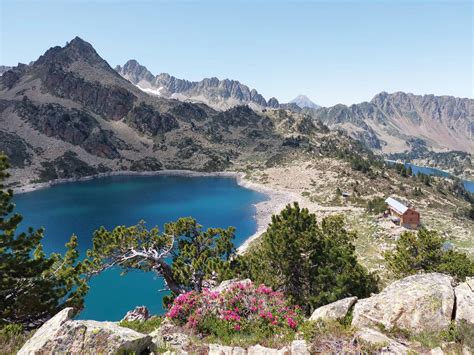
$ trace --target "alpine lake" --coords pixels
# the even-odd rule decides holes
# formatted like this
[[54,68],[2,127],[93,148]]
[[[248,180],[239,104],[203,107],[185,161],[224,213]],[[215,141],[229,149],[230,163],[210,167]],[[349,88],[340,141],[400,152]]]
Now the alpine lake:
[[[267,199],[266,195],[240,186],[235,178],[227,177],[197,177],[165,175],[153,176],[111,176],[85,181],[58,184],[48,188],[15,195],[16,211],[24,216],[21,229],[45,227],[45,235],[42,242],[46,253],[65,252],[65,244],[73,234],[77,235],[81,257],[85,256],[86,250],[92,246],[92,233],[102,225],[109,230],[119,225],[132,226],[144,219],[148,228],[157,226],[162,230],[165,223],[174,221],[181,217],[193,217],[205,228],[234,226],[236,230],[235,247],[239,246],[250,236],[255,233],[257,228],[255,204]],[[89,292],[86,297],[85,308],[77,317],[83,319],[118,321],[130,310],[140,305],[146,305],[152,314],[164,314],[162,302],[164,283],[156,274],[137,271],[130,272],[122,277],[120,269],[111,269],[91,279]]]

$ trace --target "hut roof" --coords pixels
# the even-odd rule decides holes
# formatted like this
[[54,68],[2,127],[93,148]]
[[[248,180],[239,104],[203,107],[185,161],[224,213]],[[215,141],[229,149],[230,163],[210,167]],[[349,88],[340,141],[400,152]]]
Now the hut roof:
[[408,209],[409,208],[400,202],[390,197],[385,200],[385,201],[389,206],[389,207],[393,209],[399,213],[403,215]]

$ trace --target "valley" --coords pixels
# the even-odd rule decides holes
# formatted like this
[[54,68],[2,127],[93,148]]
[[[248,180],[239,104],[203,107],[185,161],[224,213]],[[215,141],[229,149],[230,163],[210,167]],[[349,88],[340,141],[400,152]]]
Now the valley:
[[[411,114],[411,121],[423,126],[433,119],[433,111],[439,112],[436,121],[445,126],[454,119],[458,122],[455,141],[469,151],[472,141],[462,133],[470,128],[468,116],[473,100],[403,94],[379,94],[369,103],[348,107],[318,108],[300,96],[300,106],[272,108],[261,97],[260,106],[241,106],[255,96],[245,94],[226,108],[173,98],[173,92],[197,92],[201,95],[211,95],[218,103],[223,98],[232,96],[226,83],[251,93],[237,82],[192,83],[161,75],[155,77],[136,61],[130,61],[123,67],[111,68],[87,42],[77,37],[63,47],[53,47],[31,65],[22,65],[5,72],[1,77],[0,149],[10,156],[12,166],[9,184],[17,190],[29,185],[58,180],[74,180],[96,175],[110,175],[131,172],[152,174],[157,171],[189,170],[209,173],[226,171],[242,173],[244,183],[257,183],[256,189],[279,190],[280,203],[269,203],[257,229],[262,232],[270,220],[270,216],[283,208],[286,203],[296,200],[322,217],[329,214],[343,213],[352,226],[360,225],[359,234],[365,237],[359,253],[374,250],[367,265],[376,265],[382,252],[390,246],[403,229],[397,229],[365,211],[369,200],[393,195],[414,204],[421,212],[424,226],[439,229],[449,241],[473,254],[473,221],[464,217],[470,203],[453,193],[453,182],[434,177],[434,185],[427,186],[413,178],[403,177],[381,165],[379,157],[368,148],[366,140],[357,141],[349,130],[342,131],[340,125],[369,125],[366,132],[373,132],[371,122],[384,125],[386,120]],[[463,160],[453,168],[469,177],[471,162],[469,152],[457,153]],[[151,85],[167,85],[167,95],[150,95],[142,90],[145,82]],[[417,152],[428,152],[428,143],[419,144]],[[399,152],[394,158],[415,158],[423,155],[405,156]],[[341,191],[349,192],[350,198],[340,197]],[[396,145],[388,144],[389,151],[397,151]],[[416,188],[422,191],[416,196],[411,192]],[[440,158],[444,153],[430,153]],[[390,125],[400,127],[394,120]],[[374,226],[365,229],[364,224]]]

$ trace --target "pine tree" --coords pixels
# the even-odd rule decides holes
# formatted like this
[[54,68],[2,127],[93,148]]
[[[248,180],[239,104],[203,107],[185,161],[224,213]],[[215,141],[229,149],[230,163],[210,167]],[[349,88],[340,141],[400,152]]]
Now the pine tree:
[[0,325],[11,324],[20,324],[27,329],[37,327],[54,315],[64,307],[73,306],[78,313],[83,307],[84,297],[88,289],[87,285],[81,276],[82,266],[78,261],[77,237],[73,235],[66,245],[67,251],[64,256],[55,253],[48,257],[43,251],[41,243],[44,233],[43,229],[34,230],[30,227],[26,232],[16,233],[23,216],[14,213],[13,194],[12,190],[5,190],[4,182],[8,175],[7,171],[8,165],[7,159],[4,155],[0,155],[0,316]]
[[226,229],[218,228],[210,228],[203,232],[201,225],[191,218],[182,218],[174,222],[166,224],[162,234],[157,227],[147,229],[143,220],[134,226],[118,226],[110,231],[102,227],[93,234],[93,248],[87,251],[88,257],[85,261],[87,272],[90,277],[112,267],[120,267],[125,273],[133,269],[154,272],[165,281],[167,288],[172,292],[170,297],[163,298],[166,305],[174,296],[192,290],[200,292],[203,287],[211,286],[215,283],[231,277],[234,264],[232,260],[235,250],[233,243],[235,229],[231,227]]
[[339,216],[324,218],[321,224],[317,223],[316,216],[296,203],[292,206],[288,205],[279,215],[272,216],[272,222],[262,237],[261,243],[252,248],[243,258],[243,275],[250,278],[258,283],[263,283],[285,293],[292,303],[300,305],[308,314],[317,307],[350,296],[364,297],[377,290],[377,278],[360,265],[357,260],[352,242],[356,236],[344,228],[343,218]]

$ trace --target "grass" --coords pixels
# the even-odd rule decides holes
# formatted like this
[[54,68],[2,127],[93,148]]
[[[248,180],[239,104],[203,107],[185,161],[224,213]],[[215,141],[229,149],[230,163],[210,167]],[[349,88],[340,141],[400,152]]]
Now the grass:
[[259,332],[257,331],[252,333],[236,334],[231,336],[221,337],[213,335],[208,336],[203,339],[208,344],[216,343],[228,346],[239,347],[247,348],[254,345],[259,344],[266,347],[273,348],[280,348],[291,343],[291,341],[295,339],[295,333],[275,334],[269,337],[269,334],[264,332]]
[[430,349],[440,347],[444,349],[445,353],[454,354],[461,354],[464,345],[474,349],[474,327],[466,324],[465,323],[457,324],[453,321],[447,329],[439,332],[431,332],[425,331],[418,334],[414,334],[407,330],[395,327],[391,329],[387,329],[381,324],[378,325],[379,330],[387,336],[396,340],[398,339],[402,339],[411,343],[413,348],[419,350],[423,353]]
[[9,324],[0,329],[0,354],[16,354],[30,337],[34,334],[34,331],[25,331],[21,325],[15,324]]
[[354,343],[353,339],[357,329],[351,326],[352,315],[350,314],[340,321],[330,320],[307,321],[301,325],[299,335],[310,344],[310,353],[360,353],[364,354],[377,353],[379,350],[387,345],[382,343],[378,344],[366,344],[362,342]]
[[379,266],[384,264],[384,260],[382,256],[382,251],[389,245],[393,244],[394,240],[387,238],[383,235],[383,228],[378,227],[378,222],[375,221],[375,217],[367,213],[363,213],[356,215],[352,215],[348,214],[346,217],[346,223],[350,228],[353,231],[357,232],[357,237],[354,243],[359,261],[370,270],[376,270],[380,273]]
[[342,338],[350,338],[355,334],[355,329],[348,325],[338,321],[330,320],[319,320],[315,321],[307,321],[302,324],[299,330],[301,335],[305,340],[309,342],[313,342],[319,338],[324,337],[329,335]]
[[163,317],[154,316],[144,321],[135,320],[137,321],[122,321],[118,324],[123,327],[129,328],[136,331],[140,333],[148,334],[152,332],[158,328],[161,324],[163,321]]
[[196,330],[198,334],[204,335],[203,341],[207,343],[216,343],[228,346],[237,346],[246,348],[258,344],[266,347],[275,348],[279,348],[289,344],[295,339],[296,331],[293,329],[284,327],[278,328],[273,328],[263,323],[258,323],[244,322],[240,324],[241,329],[236,331],[233,325],[219,319],[212,317],[208,317],[199,326]]
[[453,321],[448,328],[440,332],[423,332],[409,337],[410,341],[419,343],[423,346],[431,349],[437,347],[441,347],[446,344],[450,344],[450,353],[461,353],[463,348],[465,345],[470,348],[474,348],[474,327],[465,322],[457,324]]

